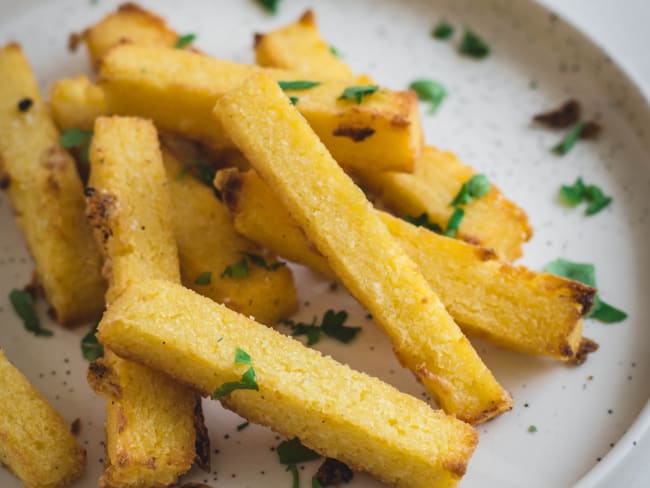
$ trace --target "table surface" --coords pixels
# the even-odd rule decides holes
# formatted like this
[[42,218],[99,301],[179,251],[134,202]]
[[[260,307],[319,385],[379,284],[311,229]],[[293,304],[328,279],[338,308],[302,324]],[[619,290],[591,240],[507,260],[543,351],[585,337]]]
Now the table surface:
[[[650,100],[650,57],[647,52],[647,46],[650,39],[648,28],[650,21],[650,0],[538,0],[543,4],[552,9],[570,22],[607,51],[631,77],[645,94],[646,99]],[[638,488],[647,487],[650,482],[650,433],[646,433],[615,475],[603,482],[598,488],[607,488],[617,486],[624,486],[628,488]]]

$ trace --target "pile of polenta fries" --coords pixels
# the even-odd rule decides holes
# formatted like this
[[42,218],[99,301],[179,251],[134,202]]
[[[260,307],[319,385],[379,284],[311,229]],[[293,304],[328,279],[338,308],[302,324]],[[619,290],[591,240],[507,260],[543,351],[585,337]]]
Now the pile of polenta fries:
[[[593,303],[595,290],[581,283],[511,265],[532,233],[524,212],[495,188],[463,205],[464,218],[454,238],[430,230],[445,227],[454,209],[449,204],[475,172],[450,153],[423,144],[416,94],[379,87],[367,76],[357,76],[334,54],[320,35],[313,12],[278,30],[255,37],[256,66],[213,58],[183,43],[163,19],[133,4],[127,4],[70,40],[72,48],[85,43],[98,76],[94,84],[84,76],[56,81],[46,104],[19,45],[10,44],[0,51],[0,174],[34,259],[38,279],[60,325],[71,326],[101,317],[97,335],[107,353],[90,364],[87,381],[106,401],[106,461],[100,487],[172,486],[195,462],[206,467],[210,454],[199,397],[211,396],[247,420],[266,426],[324,455],[368,472],[389,485],[409,487],[454,487],[463,475],[479,438],[473,426],[511,410],[512,400],[463,335],[479,336],[508,349],[579,363],[598,346],[582,336],[582,319]],[[297,310],[293,273],[276,256],[308,267],[343,284],[391,339],[397,359],[422,383],[440,410],[312,349],[268,326]],[[59,487],[71,482],[84,470],[85,456],[63,420],[0,352],[0,459],[29,487]],[[60,131],[78,136],[71,153],[60,145]],[[375,209],[364,190],[386,211]]]

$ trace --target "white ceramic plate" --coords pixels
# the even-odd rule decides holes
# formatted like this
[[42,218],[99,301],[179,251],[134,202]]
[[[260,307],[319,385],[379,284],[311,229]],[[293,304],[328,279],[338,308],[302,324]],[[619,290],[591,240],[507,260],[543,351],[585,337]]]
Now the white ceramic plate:
[[[536,233],[521,261],[536,270],[557,257],[596,263],[602,298],[630,313],[626,322],[610,325],[587,321],[585,334],[600,343],[601,349],[579,368],[512,353],[475,340],[479,353],[516,400],[515,410],[479,428],[481,439],[462,486],[469,487],[561,487],[581,483],[592,487],[613,474],[648,429],[650,411],[641,412],[650,395],[650,330],[647,325],[650,308],[646,290],[650,289],[649,209],[650,169],[649,109],[635,87],[600,49],[554,15],[532,2],[488,0],[385,1],[371,0],[316,2],[285,0],[277,17],[266,15],[252,0],[239,2],[207,0],[184,2],[150,0],[142,3],[165,16],[177,31],[198,33],[197,46],[211,54],[240,61],[252,61],[252,34],[294,20],[307,6],[315,6],[323,32],[357,72],[367,72],[386,86],[404,89],[414,78],[433,78],[447,85],[450,93],[435,118],[422,114],[428,142],[457,152],[462,159],[484,173],[527,210]],[[68,420],[82,419],[80,441],[88,451],[88,469],[76,486],[95,486],[103,463],[103,401],[95,397],[85,382],[86,365],[78,344],[86,329],[66,331],[48,323],[56,332],[53,338],[36,338],[26,333],[8,305],[8,292],[29,282],[32,265],[22,238],[15,225],[6,195],[0,199],[0,341],[10,358]],[[85,53],[67,53],[67,34],[84,28],[118,5],[112,1],[65,0],[47,1],[0,2],[0,42],[14,40],[23,44],[44,90],[57,78],[89,71]],[[204,405],[213,448],[212,474],[194,471],[184,479],[226,487],[290,486],[290,477],[271,450],[281,439],[264,427],[251,426],[239,433],[235,427],[243,420],[208,400]],[[326,340],[317,346],[325,352],[419,397],[423,389],[395,362],[388,342],[346,292],[331,293],[328,285],[303,269],[296,270],[303,305],[298,316],[306,321],[332,307],[350,311],[350,323],[364,326],[357,342],[346,347]],[[588,117],[598,117],[605,129],[599,142],[580,142],[569,155],[559,159],[548,151],[560,135],[530,125],[531,115],[557,105],[570,97],[579,98]],[[614,205],[595,217],[585,218],[580,210],[566,210],[555,201],[559,185],[573,182],[578,175],[614,196]],[[443,17],[458,27],[468,25],[488,39],[494,53],[484,61],[459,57],[453,43],[431,40],[430,28]],[[350,487],[381,486],[367,476],[358,474]],[[13,476],[0,469],[0,487],[20,486]],[[300,468],[304,487],[319,463],[309,463]],[[536,434],[527,432],[530,425],[538,426]]]

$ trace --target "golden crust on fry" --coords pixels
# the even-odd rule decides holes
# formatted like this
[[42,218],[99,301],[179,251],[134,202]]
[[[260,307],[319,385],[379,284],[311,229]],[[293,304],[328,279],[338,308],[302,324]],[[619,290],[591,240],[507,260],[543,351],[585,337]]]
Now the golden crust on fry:
[[99,328],[99,339],[121,355],[166,372],[173,377],[192,385],[207,395],[226,382],[239,380],[248,366],[234,364],[235,351],[239,347],[250,354],[259,390],[236,390],[221,399],[224,405],[253,422],[268,426],[289,437],[299,437],[304,444],[325,456],[337,458],[357,469],[367,471],[393,486],[416,487],[454,487],[462,476],[477,442],[477,434],[472,427],[440,411],[435,411],[423,402],[365,374],[354,371],[317,351],[178,285],[161,281],[146,281],[135,285],[125,291],[105,314]]
[[[28,246],[34,259],[38,279],[58,321],[67,326],[97,319],[103,310],[105,285],[101,275],[101,257],[84,217],[83,189],[72,158],[59,144],[59,135],[40,96],[36,81],[20,47],[14,43],[0,50],[0,159],[0,179],[11,199],[18,223],[25,235]],[[24,100],[32,103],[24,112],[19,109],[18,103]]]
[[45,399],[9,361],[0,348],[0,465],[5,465],[18,476],[26,488],[57,488],[65,486],[80,476],[85,468],[86,452],[76,442],[70,431],[70,427],[62,417],[49,404]]

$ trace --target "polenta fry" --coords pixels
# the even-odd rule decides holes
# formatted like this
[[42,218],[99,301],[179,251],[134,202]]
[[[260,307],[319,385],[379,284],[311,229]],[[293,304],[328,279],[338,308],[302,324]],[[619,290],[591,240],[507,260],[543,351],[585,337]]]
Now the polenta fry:
[[[563,361],[576,360],[582,341],[582,320],[593,304],[595,290],[583,284],[546,273],[537,273],[521,266],[516,267],[498,260],[493,252],[438,234],[396,218],[386,213],[376,211],[392,235],[417,265],[450,314],[466,334],[481,337],[506,348],[530,354],[549,356]],[[317,251],[268,185],[253,170],[241,174],[236,168],[218,171],[215,181],[229,208],[237,231],[281,256],[319,271],[329,277],[333,276],[326,259]]]
[[106,312],[99,327],[99,339],[119,354],[165,372],[174,378],[192,385],[208,396],[225,383],[239,379],[246,368],[233,363],[236,348],[249,352],[259,391],[243,390],[234,391],[221,400],[225,406],[251,421],[271,428],[289,437],[298,437],[307,446],[326,456],[339,459],[356,469],[363,470],[392,485],[408,487],[453,487],[462,476],[477,441],[477,435],[472,427],[440,411],[434,411],[422,401],[400,392],[379,380],[355,371],[281,333],[257,323],[187,289],[169,282],[151,280],[138,283],[126,290]]
[[70,427],[61,416],[49,404],[46,400],[8,360],[0,348],[0,464],[5,465],[18,477],[27,488],[57,488],[65,486],[80,476],[85,466],[86,456],[85,450],[78,446],[70,431]]
[[[101,117],[96,120],[93,140],[90,150],[91,172],[87,191],[87,212],[99,242],[106,254],[104,269],[109,285],[106,299],[109,306],[130,284],[152,277],[180,282],[177,250],[169,217],[171,210],[167,183],[156,131],[151,122],[135,118]],[[199,400],[193,390],[174,381],[161,373],[119,358],[107,349],[106,357],[91,363],[88,376],[89,382],[96,392],[106,398],[107,464],[100,483],[110,487],[167,486],[176,482],[179,476],[189,470],[195,460],[198,432],[195,426],[195,413]]]
[[18,223],[24,233],[35,263],[36,273],[57,320],[63,325],[69,326],[97,319],[103,310],[105,285],[101,275],[101,256],[84,217],[83,189],[72,158],[59,144],[59,135],[40,96],[37,84],[20,47],[14,43],[0,49],[0,148],[0,180],[10,196]]
[[510,409],[512,405],[511,397],[496,381],[417,269],[416,265],[394,240],[362,192],[341,169],[274,80],[263,72],[252,76],[239,87],[219,99],[213,111],[233,141],[257,171],[270,185],[346,287],[369,311],[393,342],[395,352],[402,363],[411,370],[445,411],[471,423],[479,423]]

